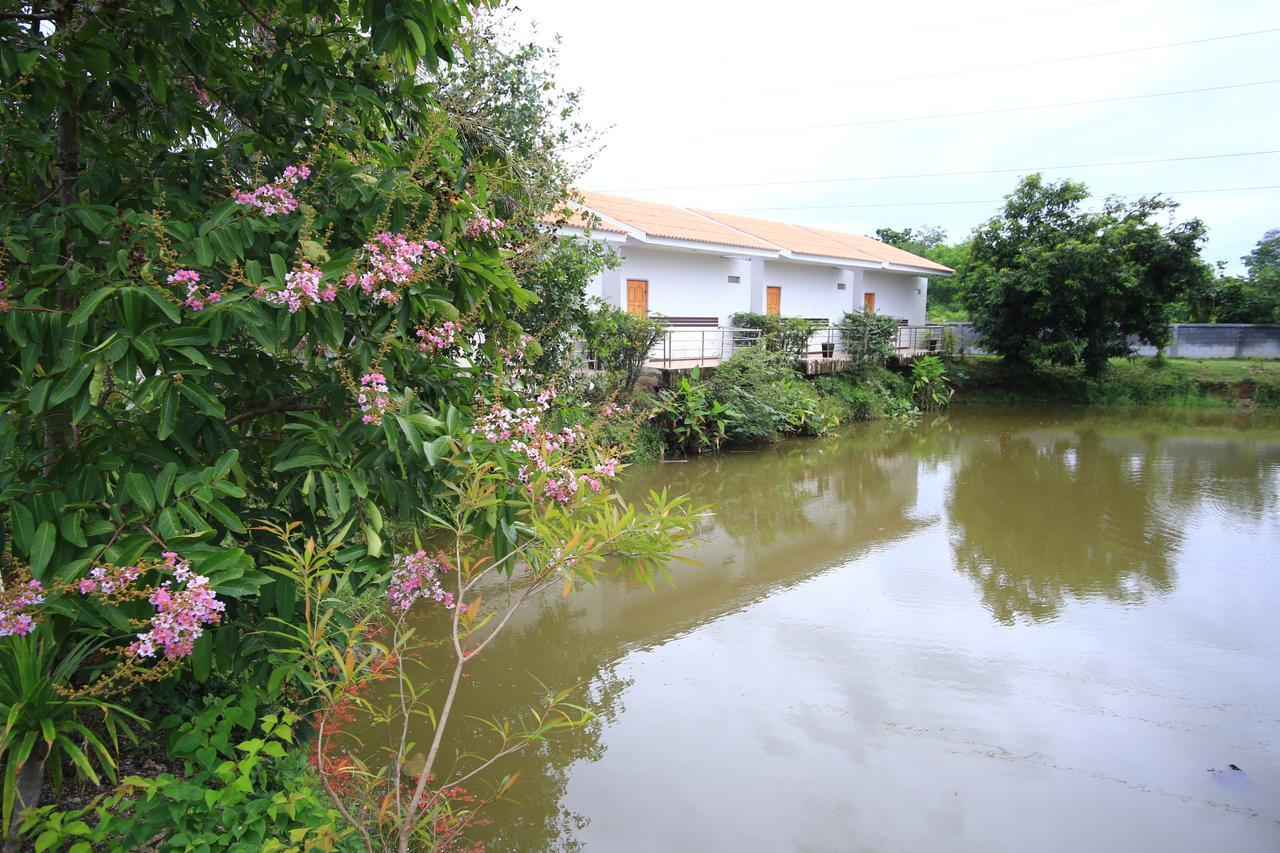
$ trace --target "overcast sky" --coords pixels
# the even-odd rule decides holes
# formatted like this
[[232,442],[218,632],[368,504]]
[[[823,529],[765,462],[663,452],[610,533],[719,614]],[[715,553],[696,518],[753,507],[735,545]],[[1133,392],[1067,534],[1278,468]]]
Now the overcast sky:
[[[521,18],[536,22],[540,42],[560,34],[560,81],[583,90],[585,118],[605,133],[605,149],[581,183],[587,189],[864,233],[881,226],[940,225],[956,240],[991,215],[1022,172],[1084,180],[1095,195],[1166,192],[1182,203],[1181,216],[1199,216],[1209,224],[1208,260],[1228,260],[1231,270],[1268,228],[1280,228],[1280,5],[1273,0],[1009,0],[865,2],[714,0],[654,0],[626,5],[595,0],[523,0]],[[1040,167],[1227,155],[1254,155],[1056,169]],[[1134,98],[1211,87],[1213,91]]]

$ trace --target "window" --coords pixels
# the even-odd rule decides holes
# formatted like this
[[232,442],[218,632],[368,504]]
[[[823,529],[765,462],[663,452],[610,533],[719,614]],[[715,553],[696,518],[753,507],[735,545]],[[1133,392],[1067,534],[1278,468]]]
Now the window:
[[846,282],[836,282],[836,291],[842,291],[846,290]]
[[741,276],[737,275],[728,275],[728,283],[733,284],[741,284]]

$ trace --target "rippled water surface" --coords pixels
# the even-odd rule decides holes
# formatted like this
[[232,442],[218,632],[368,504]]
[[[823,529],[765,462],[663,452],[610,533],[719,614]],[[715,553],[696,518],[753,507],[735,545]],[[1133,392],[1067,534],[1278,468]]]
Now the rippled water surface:
[[[696,555],[703,565],[674,569],[671,584],[652,590],[615,583],[539,603],[475,667],[464,692],[462,714],[509,715],[534,700],[539,685],[579,685],[598,716],[591,724],[505,766],[521,773],[511,801],[493,807],[490,849],[911,851],[1280,850],[1280,423],[1210,415],[961,409],[946,419],[907,430],[870,424],[834,438],[631,470],[629,489],[669,488],[715,504]],[[454,748],[480,747],[462,725]]]

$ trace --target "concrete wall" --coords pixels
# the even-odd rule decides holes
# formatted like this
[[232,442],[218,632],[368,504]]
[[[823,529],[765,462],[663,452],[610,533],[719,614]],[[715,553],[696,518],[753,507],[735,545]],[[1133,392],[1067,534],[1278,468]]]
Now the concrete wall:
[[[1165,353],[1168,357],[1200,359],[1233,358],[1280,358],[1280,325],[1246,324],[1172,324],[1171,329],[1171,342]],[[965,352],[973,354],[982,353],[976,342],[976,332],[971,323],[949,323],[946,327],[951,330],[957,341],[964,344]],[[1154,347],[1134,343],[1136,354],[1147,356],[1155,355],[1156,351]]]
[[[764,311],[765,287],[781,287],[781,315],[828,319],[834,325],[845,312],[861,308],[864,292],[876,292],[877,311],[920,325],[924,323],[927,280],[923,277],[877,270],[845,269],[827,265],[784,261],[724,257],[713,253],[644,246],[617,247],[624,261],[621,267],[598,276],[589,291],[609,303],[625,308],[627,279],[643,279],[649,282],[649,311],[670,316],[715,316],[719,325],[728,325],[730,316],[738,311]],[[753,263],[757,266],[755,277],[759,293],[752,293]],[[728,278],[737,275],[742,281],[731,285]],[[836,288],[843,281],[845,290]]]
[[[822,318],[832,324],[838,323],[842,315],[851,309],[853,288],[851,282],[852,276],[845,271],[827,266],[814,265],[767,260],[764,264],[764,282],[767,287],[780,287],[780,313],[784,317]],[[840,292],[835,285],[841,281],[846,282],[846,289]]]
[[910,325],[923,325],[925,321],[925,304],[927,296],[927,279],[922,276],[913,276],[878,270],[863,271],[861,290],[855,295],[857,308],[863,306],[863,293],[872,292],[876,293],[876,312],[907,320]]
[[[620,271],[614,271],[621,281],[620,302],[614,302],[604,291],[599,294],[612,303],[625,308],[626,279],[643,279],[649,282],[649,312],[673,316],[700,316],[717,317],[717,325],[727,325],[729,316],[736,312],[748,310],[750,305],[749,264],[747,260],[722,257],[713,254],[683,250],[642,247],[625,247],[619,251],[624,259]],[[741,283],[731,284],[727,279],[733,275],[741,276]]]

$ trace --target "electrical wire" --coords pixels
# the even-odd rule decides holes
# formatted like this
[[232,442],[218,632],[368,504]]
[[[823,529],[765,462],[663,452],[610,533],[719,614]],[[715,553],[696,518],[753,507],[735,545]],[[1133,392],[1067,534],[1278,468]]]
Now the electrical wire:
[[722,189],[827,184],[853,182],[1019,173],[1027,173],[1073,169],[1138,165],[1260,156],[1280,154],[1280,148],[1270,150],[1143,159],[1122,160],[1026,167],[880,175],[867,175],[832,178],[709,184],[608,188],[593,191],[607,193],[646,192],[692,189]]

